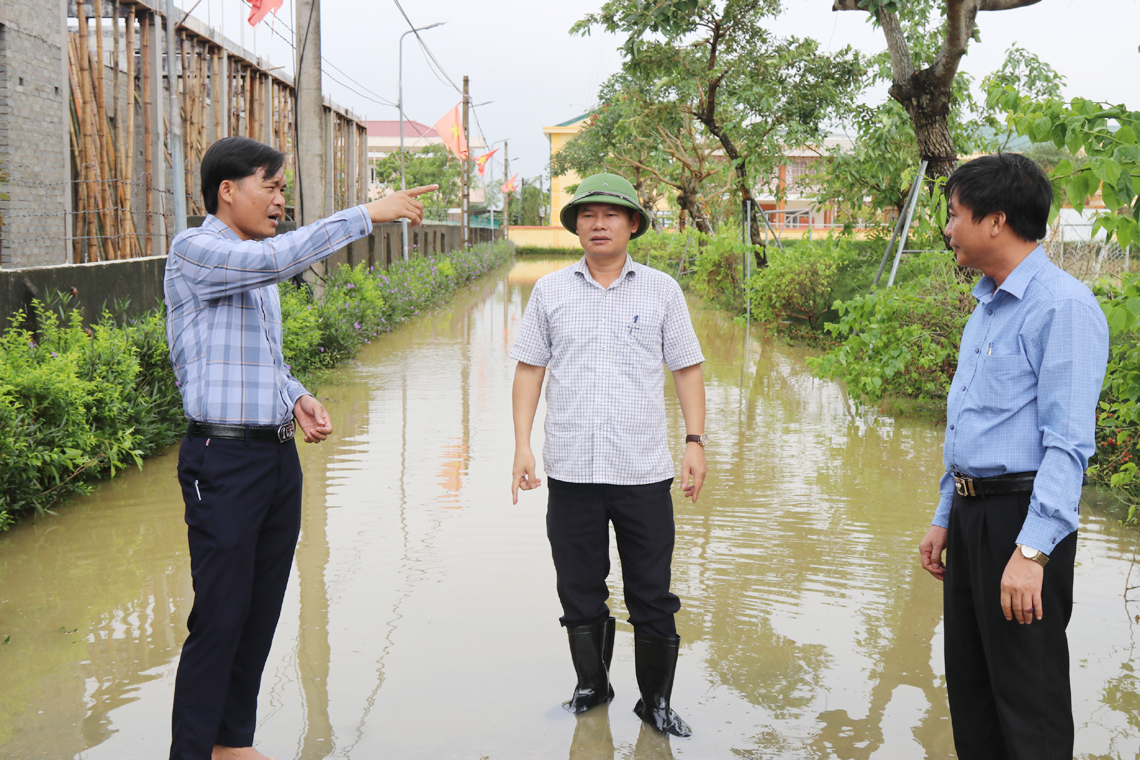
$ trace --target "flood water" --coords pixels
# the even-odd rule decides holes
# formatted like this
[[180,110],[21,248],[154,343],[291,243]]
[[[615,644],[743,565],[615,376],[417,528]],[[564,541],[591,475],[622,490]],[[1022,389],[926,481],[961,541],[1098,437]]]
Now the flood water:
[[[636,699],[632,640],[616,576],[611,606],[620,621],[612,674],[617,699],[577,720],[558,707],[575,685],[544,531],[545,489],[523,494],[513,507],[508,489],[513,450],[509,351],[535,278],[568,262],[526,261],[477,283],[450,306],[373,343],[356,362],[318,389],[334,420],[335,436],[320,446],[300,445],[306,481],[302,537],[260,699],[258,745],[273,758],[530,760],[536,758],[884,758],[953,758],[943,670],[940,586],[917,565],[917,544],[930,522],[941,464],[941,428],[925,421],[887,419],[857,412],[838,385],[811,377],[801,351],[758,338],[715,312],[694,309],[694,322],[706,355],[710,477],[696,506],[674,495],[678,529],[673,586],[683,605],[676,622],[683,641],[672,704],[694,729],[693,738],[665,741],[644,730],[631,710]],[[0,718],[0,757],[18,760],[165,758],[173,680],[192,595],[174,449],[47,517],[0,534],[0,642]],[[1135,673],[1140,607],[1123,596],[1138,535],[1088,505],[1082,514],[1071,643],[1078,758],[1140,758],[1140,684]],[[671,387],[666,388],[672,439],[682,441],[683,421]],[[533,443],[541,448],[541,406]]]

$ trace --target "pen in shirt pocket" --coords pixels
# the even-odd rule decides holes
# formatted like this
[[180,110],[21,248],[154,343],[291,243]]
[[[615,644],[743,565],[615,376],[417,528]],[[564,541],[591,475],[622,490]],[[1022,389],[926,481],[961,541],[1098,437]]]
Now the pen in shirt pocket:
[[987,355],[992,355],[993,351],[993,344],[989,342],[987,350]]
[[629,327],[628,334],[631,336],[634,329],[637,329],[637,323],[640,315],[635,315]]

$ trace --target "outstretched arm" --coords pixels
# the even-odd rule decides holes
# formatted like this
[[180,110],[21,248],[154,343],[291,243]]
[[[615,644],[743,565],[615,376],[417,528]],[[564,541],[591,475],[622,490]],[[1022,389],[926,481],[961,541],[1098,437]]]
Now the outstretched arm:
[[515,452],[512,476],[512,502],[518,504],[518,490],[530,490],[539,486],[542,482],[535,474],[535,460],[530,443],[530,438],[546,368],[521,362],[517,364],[512,393],[512,400],[515,437]]

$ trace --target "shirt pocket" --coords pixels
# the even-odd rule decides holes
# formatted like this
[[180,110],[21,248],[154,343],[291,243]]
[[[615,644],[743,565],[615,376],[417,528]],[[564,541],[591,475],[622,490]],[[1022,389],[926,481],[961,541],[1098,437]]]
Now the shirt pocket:
[[984,411],[1007,413],[1017,410],[1035,398],[1037,378],[1027,358],[1021,353],[1009,355],[984,355],[979,368],[975,399],[978,407]]
[[662,354],[662,315],[660,311],[638,311],[627,318],[621,325],[623,343],[628,350],[642,356],[656,357],[659,361]]

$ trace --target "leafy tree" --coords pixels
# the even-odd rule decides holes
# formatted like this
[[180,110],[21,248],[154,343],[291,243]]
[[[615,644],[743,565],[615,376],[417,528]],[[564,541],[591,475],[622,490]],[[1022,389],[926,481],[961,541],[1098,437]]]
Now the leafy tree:
[[1093,235],[1105,230],[1109,239],[1115,235],[1120,245],[1125,246],[1140,240],[1140,197],[1135,190],[1140,183],[1140,111],[1131,111],[1124,105],[1110,105],[1079,98],[1067,103],[1059,100],[1038,101],[1024,96],[1010,85],[990,90],[989,102],[1007,113],[1006,122],[1011,130],[1037,143],[1049,143],[1074,155],[1083,153],[1086,161],[1061,160],[1050,173],[1054,188],[1054,215],[1065,201],[1081,213],[1097,193],[1101,194],[1105,209],[1094,216]]
[[[444,145],[432,144],[415,153],[405,152],[405,181],[407,188],[434,183],[441,185],[439,190],[421,197],[425,205],[425,219],[447,220],[448,210],[459,206],[461,201],[462,162],[456,159]],[[400,190],[400,153],[392,153],[372,163],[380,184],[392,190]]]
[[[858,53],[848,47],[832,55],[822,54],[816,41],[777,37],[763,25],[781,12],[781,0],[608,0],[599,12],[586,17],[571,28],[573,33],[588,33],[595,25],[625,36],[623,70],[643,81],[656,82],[687,116],[698,121],[719,144],[735,173],[735,189],[744,209],[754,202],[753,189],[760,180],[779,193],[776,176],[786,147],[806,144],[822,138],[821,126],[850,103],[862,86],[863,62]],[[753,244],[762,244],[759,216],[754,213],[751,234]]]
[[536,184],[527,184],[524,179],[520,190],[507,196],[510,204],[510,217],[512,225],[528,225],[535,226],[543,224],[545,220],[543,214],[545,209],[549,208],[549,193],[541,189],[537,183],[540,178],[535,178]]
[[632,73],[623,71],[610,78],[601,89],[602,104],[583,129],[552,158],[552,171],[559,174],[573,171],[583,176],[600,171],[613,171],[629,178],[646,210],[653,209],[667,188],[675,191],[678,206],[700,232],[711,233],[709,180],[715,178],[713,193],[723,194],[727,164],[714,158],[718,145],[706,136],[700,124],[671,98],[671,93],[658,82],[643,78],[641,72]]
[[857,11],[869,13],[875,25],[882,29],[887,43],[891,75],[890,96],[905,108],[914,126],[919,155],[928,160],[927,177],[950,176],[957,165],[957,152],[950,125],[950,115],[956,94],[955,87],[960,63],[970,40],[979,37],[975,18],[980,11],[1000,11],[1036,4],[1038,0],[866,0],[833,0],[833,11]]

